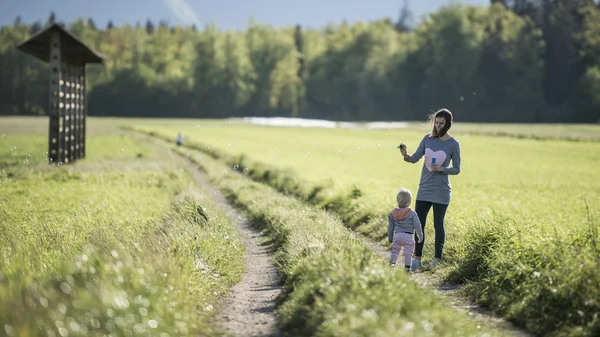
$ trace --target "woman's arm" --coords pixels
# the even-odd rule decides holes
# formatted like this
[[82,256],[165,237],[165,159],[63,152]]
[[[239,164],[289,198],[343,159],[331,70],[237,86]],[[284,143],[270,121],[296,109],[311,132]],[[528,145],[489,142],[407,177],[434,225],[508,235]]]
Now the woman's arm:
[[417,163],[424,154],[425,152],[425,140],[427,136],[425,136],[420,143],[416,151],[411,155],[406,152],[406,149],[403,154],[404,158],[404,161],[412,163]]
[[458,175],[460,172],[461,159],[460,154],[460,145],[457,145],[457,148],[453,151],[452,152],[451,159],[452,163],[452,167],[445,167],[442,173],[444,174],[451,175]]

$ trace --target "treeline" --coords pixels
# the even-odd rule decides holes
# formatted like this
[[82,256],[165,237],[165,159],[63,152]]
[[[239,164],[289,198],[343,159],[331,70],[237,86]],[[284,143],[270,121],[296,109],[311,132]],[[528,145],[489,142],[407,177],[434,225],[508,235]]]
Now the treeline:
[[[299,26],[279,29],[252,22],[245,31],[221,31],[212,25],[198,31],[195,27],[170,26],[165,23],[117,27],[110,23],[103,29],[96,26],[92,19],[76,21],[64,26],[87,44],[108,57],[105,67],[88,66],[88,106],[90,115],[153,117],[287,116],[341,120],[422,120],[428,112],[444,107],[453,110],[461,121],[486,122],[599,122],[600,116],[600,6],[592,0],[532,0],[494,1],[490,7],[447,6],[432,14],[415,27],[410,28],[403,22],[407,17],[406,7],[398,23],[387,19],[369,23],[331,25],[319,30],[303,29]],[[0,114],[44,115],[48,100],[48,66],[16,50],[16,46],[43,28],[43,24],[24,25],[18,17],[14,24],[0,29]],[[52,14],[46,25],[57,20]]]

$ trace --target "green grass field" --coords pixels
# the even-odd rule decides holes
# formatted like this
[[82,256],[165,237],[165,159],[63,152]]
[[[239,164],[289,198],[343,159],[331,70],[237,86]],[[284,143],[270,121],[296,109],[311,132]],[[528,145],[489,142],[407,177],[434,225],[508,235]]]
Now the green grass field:
[[0,123],[0,297],[1,336],[98,336],[159,335],[180,336],[191,334],[220,335],[210,323],[215,296],[227,292],[230,286],[241,278],[243,250],[230,222],[216,207],[205,193],[192,185],[190,175],[161,152],[137,138],[124,134],[110,123],[93,125],[95,129],[87,139],[88,156],[72,165],[51,166],[46,163],[47,140],[36,121],[28,123]]
[[[481,135],[458,131],[455,135],[461,144],[462,158],[461,175],[451,177],[454,192],[447,218],[446,275],[449,280],[469,283],[468,292],[476,299],[535,333],[560,335],[587,336],[598,331],[600,303],[588,299],[597,297],[600,285],[598,233],[598,210],[600,206],[600,182],[595,171],[600,163],[600,143],[591,139],[589,133],[600,134],[600,126],[586,126],[580,141],[549,139],[541,140],[557,126],[530,127],[529,131],[536,137]],[[242,125],[238,123],[206,124],[183,121],[181,125],[139,125],[134,128],[171,140],[180,130],[187,138],[187,145],[204,151],[198,159],[211,154],[228,163],[230,168],[246,173],[255,179],[334,211],[351,226],[370,237],[383,239],[386,232],[386,215],[394,205],[395,192],[399,186],[408,187],[416,195],[421,163],[414,165],[403,163],[396,147],[401,142],[408,144],[409,152],[415,148],[428,129],[364,130],[301,128],[282,128]],[[432,243],[430,239],[425,247],[426,260],[432,257]],[[430,238],[433,234],[430,215],[427,232]],[[577,127],[567,127],[572,134],[578,134]]]
[[[396,146],[403,141],[412,153],[429,127],[413,122],[406,129],[384,130],[361,130],[252,126],[238,121],[89,118],[87,159],[59,168],[45,164],[47,122],[46,118],[1,118],[0,123],[0,259],[0,299],[18,310],[0,310],[0,320],[43,336],[51,328],[58,336],[63,328],[75,335],[104,321],[98,335],[151,329],[148,316],[124,307],[122,316],[107,312],[101,293],[139,293],[151,299],[151,288],[140,286],[138,269],[181,274],[172,280],[143,278],[168,289],[187,289],[184,285],[190,281],[198,292],[190,299],[175,290],[167,300],[154,296],[156,304],[145,308],[156,315],[172,336],[174,321],[187,322],[186,329],[210,333],[209,312],[193,309],[193,302],[211,304],[215,290],[222,292],[241,274],[240,259],[219,259],[240,253],[230,227],[217,225],[226,222],[200,192],[190,188],[190,178],[165,154],[144,141],[138,133],[120,131],[117,126],[132,128],[174,142],[177,131],[184,133],[187,153],[201,165],[209,165],[214,181],[222,184],[232,197],[264,221],[275,221],[265,227],[285,236],[281,239],[289,274],[304,270],[296,279],[306,283],[305,292],[335,270],[325,270],[329,260],[315,256],[314,265],[294,261],[294,254],[304,257],[302,235],[291,232],[284,218],[293,216],[276,207],[304,201],[326,208],[335,219],[371,238],[383,240],[387,228],[386,215],[394,205],[396,191],[401,185],[417,192],[421,163],[414,165],[403,162]],[[447,238],[444,265],[439,273],[452,282],[467,282],[467,294],[535,334],[555,336],[594,336],[600,332],[600,289],[598,218],[600,206],[600,182],[596,173],[600,158],[600,126],[562,125],[457,125],[454,134],[461,144],[462,160],[461,175],[451,177],[453,196],[446,220]],[[368,331],[374,324],[349,315],[335,299],[345,295],[341,289],[325,302],[321,313],[312,313],[307,332],[322,331],[322,335],[335,335],[335,317],[327,316],[325,311],[339,312],[339,320],[358,325]],[[216,176],[228,177],[235,170],[290,195],[282,202],[256,186],[236,193],[236,182],[219,182]],[[291,329],[308,301],[315,299],[296,294],[286,305],[282,323]],[[202,249],[202,265],[216,273],[203,273],[190,267],[198,264],[197,244],[188,242],[191,234],[202,238],[209,249]],[[197,204],[216,214],[216,227],[198,227]],[[82,254],[97,265],[122,266],[92,275],[81,271]],[[66,282],[70,289],[84,289],[87,279],[96,286],[89,296],[82,291],[66,292],[60,286]],[[98,310],[90,319],[81,309],[81,302]],[[182,301],[180,309],[164,311],[173,298]],[[432,239],[426,241],[425,262],[432,257]],[[19,319],[19,313],[29,310],[36,312],[26,320]],[[388,282],[385,273],[368,282]],[[427,227],[428,238],[433,238],[431,215]],[[449,317],[439,308],[441,322]],[[294,245],[286,246],[286,240],[300,240]],[[335,260],[346,255],[334,250]],[[216,228],[223,231],[218,235],[208,235]],[[49,326],[59,316],[61,324]],[[469,330],[458,321],[456,328]],[[275,204],[266,208],[267,199]],[[223,275],[214,280],[210,275]]]
[[[596,169],[600,163],[600,142],[572,142],[551,140],[541,141],[525,139],[463,135],[457,138],[461,144],[463,162],[461,175],[451,177],[454,198],[447,218],[450,223],[458,223],[488,216],[495,212],[543,230],[562,230],[587,224],[585,202],[593,209],[600,209],[600,181],[594,178]],[[293,170],[298,177],[311,183],[326,186],[337,193],[346,193],[356,186],[361,192],[360,204],[379,213],[393,207],[395,192],[399,186],[405,186],[416,194],[421,166],[404,163],[396,147],[401,142],[408,144],[409,151],[415,149],[425,132],[398,130],[385,131],[256,127],[236,125],[199,127],[191,126],[137,127],[173,138],[177,131],[182,131],[187,140],[221,150],[229,154],[245,155],[252,160],[282,170]],[[555,212],[560,206],[565,212]]]

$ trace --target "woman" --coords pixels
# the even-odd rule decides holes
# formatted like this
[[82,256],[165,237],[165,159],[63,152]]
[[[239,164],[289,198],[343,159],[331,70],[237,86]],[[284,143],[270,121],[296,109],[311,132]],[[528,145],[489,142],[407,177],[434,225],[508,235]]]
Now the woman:
[[[424,136],[417,149],[412,155],[408,154],[405,144],[399,148],[406,162],[416,163],[425,155],[415,206],[415,211],[419,218],[424,233],[427,218],[429,211],[433,207],[435,238],[435,257],[430,263],[430,268],[435,268],[442,257],[442,253],[445,240],[444,220],[447,209],[450,203],[452,191],[448,175],[456,175],[460,173],[460,146],[458,141],[448,134],[453,120],[452,113],[446,109],[441,109],[429,117],[429,122],[433,122],[433,128],[430,134]],[[412,262],[411,270],[416,271],[422,269],[421,257],[425,240],[425,234],[421,242],[416,244],[415,251],[415,257]],[[452,161],[452,167],[450,167],[450,161]]]

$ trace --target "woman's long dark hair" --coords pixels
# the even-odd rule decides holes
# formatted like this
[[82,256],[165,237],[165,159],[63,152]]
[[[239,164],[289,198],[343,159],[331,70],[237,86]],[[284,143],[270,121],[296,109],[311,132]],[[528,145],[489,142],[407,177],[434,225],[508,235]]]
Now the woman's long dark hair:
[[[428,122],[434,125],[433,126],[430,136],[436,138],[440,138],[444,136],[448,131],[451,127],[453,119],[452,113],[447,109],[441,109],[434,113],[429,115]],[[444,128],[438,133],[435,127],[435,118],[445,118],[445,123]]]

